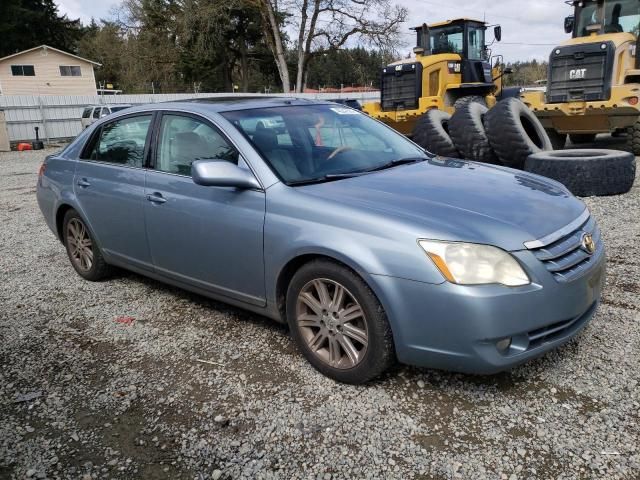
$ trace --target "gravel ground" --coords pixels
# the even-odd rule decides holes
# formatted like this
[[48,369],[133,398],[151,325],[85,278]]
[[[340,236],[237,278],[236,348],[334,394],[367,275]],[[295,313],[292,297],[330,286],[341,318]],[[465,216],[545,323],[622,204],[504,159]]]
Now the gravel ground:
[[75,274],[62,247],[45,225],[35,199],[36,174],[43,152],[0,153],[0,478],[312,478],[439,478],[549,479],[554,478],[640,479],[640,271],[639,248],[640,182],[625,196],[586,199],[602,228],[609,254],[608,281],[601,308],[584,333],[566,346],[504,375],[477,377],[404,367],[365,387],[341,386],[315,372],[294,349],[285,328],[261,317],[125,272],[104,283],[87,283]]

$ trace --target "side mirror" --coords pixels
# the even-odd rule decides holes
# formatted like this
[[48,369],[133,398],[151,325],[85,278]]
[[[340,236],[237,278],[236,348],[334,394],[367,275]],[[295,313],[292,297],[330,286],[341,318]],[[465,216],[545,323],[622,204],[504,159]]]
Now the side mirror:
[[195,184],[205,186],[228,187],[233,187],[241,189],[260,189],[261,185],[250,171],[243,169],[232,163],[225,160],[214,159],[210,160],[202,160],[194,161],[191,168],[192,178]]
[[564,23],[564,29],[566,34],[572,33],[574,29],[575,20],[575,16],[569,16],[565,18]]
[[496,41],[500,42],[502,38],[502,29],[500,25],[494,27],[494,36],[496,40]]

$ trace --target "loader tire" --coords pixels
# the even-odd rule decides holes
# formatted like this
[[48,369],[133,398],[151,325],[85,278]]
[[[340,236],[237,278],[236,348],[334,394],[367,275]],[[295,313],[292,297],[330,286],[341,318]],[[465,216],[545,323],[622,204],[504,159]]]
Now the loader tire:
[[590,149],[569,149],[570,150],[540,152],[532,155],[527,159],[525,166],[526,171],[554,179],[564,184],[574,195],[586,197],[591,196],[601,196],[622,194],[628,192],[632,187],[635,179],[636,163],[634,155],[628,152],[612,150]]
[[454,109],[457,109],[463,106],[473,102],[482,104],[487,107],[486,98],[478,95],[468,95],[458,98],[454,103]]
[[497,103],[487,114],[485,118],[485,126],[488,139],[498,158],[504,165],[514,168],[523,169],[527,158],[533,154],[552,149],[551,141],[543,126],[531,110],[520,100],[516,98],[508,98]]
[[449,131],[454,144],[457,149],[465,159],[492,164],[497,164],[498,160],[488,140],[484,125],[484,118],[488,111],[487,107],[477,102],[469,102],[456,109],[449,123]]
[[640,156],[640,120],[633,125],[626,128],[626,150],[632,153],[636,156]]
[[452,116],[447,113],[436,109],[431,109],[419,118],[415,125],[412,137],[413,141],[428,151],[437,155],[454,158],[459,158],[460,156],[449,134],[449,122]]

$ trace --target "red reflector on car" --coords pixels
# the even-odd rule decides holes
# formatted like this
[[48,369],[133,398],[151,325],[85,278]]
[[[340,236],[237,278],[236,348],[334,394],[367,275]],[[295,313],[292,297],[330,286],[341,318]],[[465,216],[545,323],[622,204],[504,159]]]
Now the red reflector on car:
[[38,175],[39,177],[43,176],[46,170],[46,164],[44,163],[43,162],[39,168]]

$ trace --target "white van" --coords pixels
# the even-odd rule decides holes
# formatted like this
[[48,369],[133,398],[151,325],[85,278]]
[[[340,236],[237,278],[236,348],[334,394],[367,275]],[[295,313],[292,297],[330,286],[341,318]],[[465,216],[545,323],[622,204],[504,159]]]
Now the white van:
[[112,113],[129,108],[133,105],[129,104],[116,104],[114,105],[98,105],[88,106],[84,109],[81,120],[82,128],[84,129],[99,119],[104,117]]

